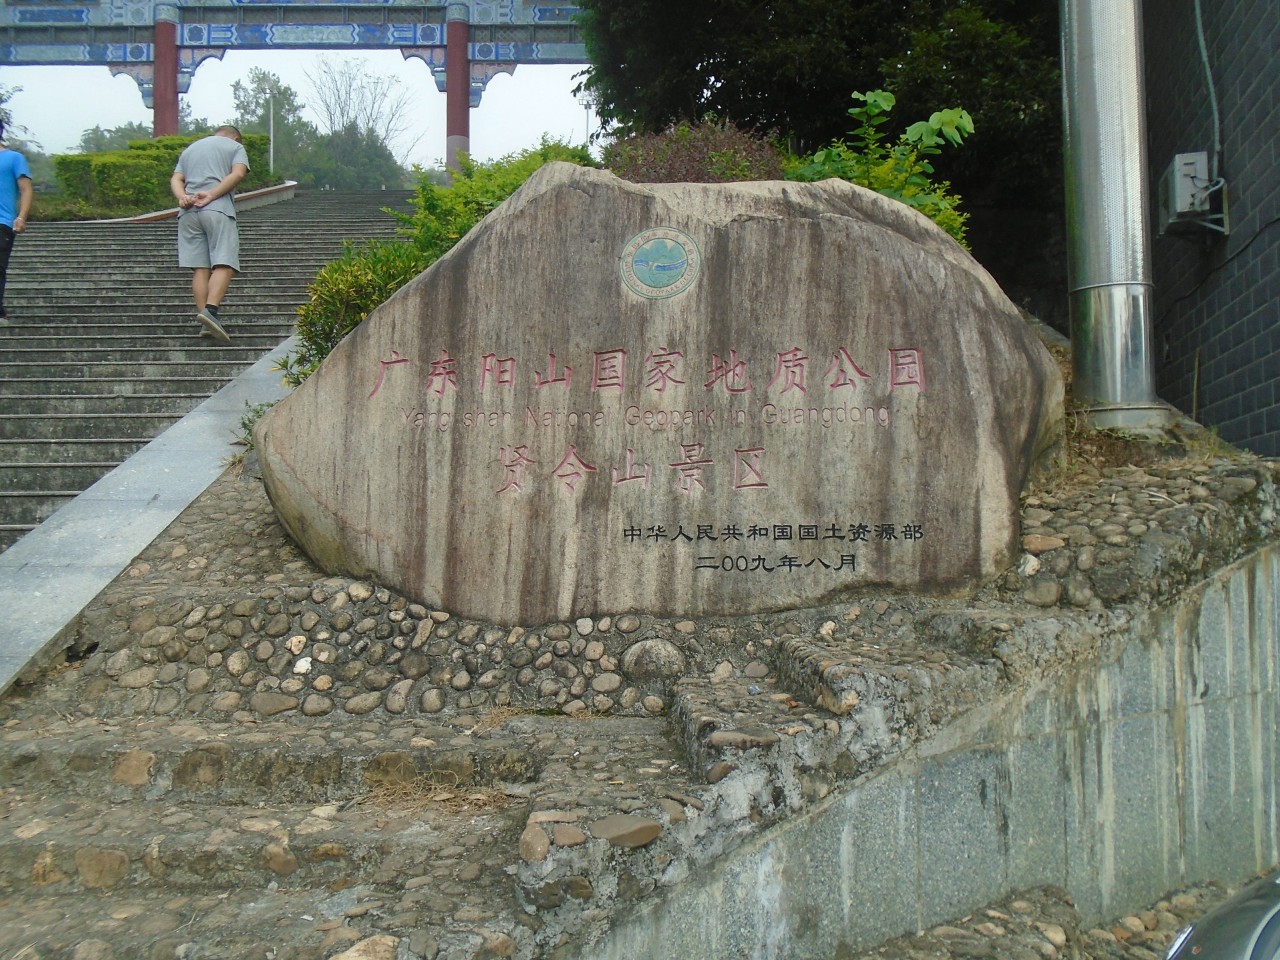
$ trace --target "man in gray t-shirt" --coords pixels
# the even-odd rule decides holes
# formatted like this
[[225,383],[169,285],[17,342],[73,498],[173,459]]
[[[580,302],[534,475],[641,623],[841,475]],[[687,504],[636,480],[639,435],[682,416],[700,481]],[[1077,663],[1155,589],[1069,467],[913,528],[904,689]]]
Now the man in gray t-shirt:
[[233,191],[249,170],[247,154],[241,142],[241,134],[233,125],[223,125],[209,136],[190,144],[179,157],[170,184],[179,207],[178,242],[179,266],[192,269],[192,291],[199,322],[207,333],[224,343],[231,341],[217,318],[219,307],[233,277],[239,270],[239,241]]

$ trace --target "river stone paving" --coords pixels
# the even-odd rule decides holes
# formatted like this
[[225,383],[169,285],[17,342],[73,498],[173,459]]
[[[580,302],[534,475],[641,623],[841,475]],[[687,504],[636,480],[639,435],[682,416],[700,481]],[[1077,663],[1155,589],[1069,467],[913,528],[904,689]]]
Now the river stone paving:
[[[1021,559],[1004,575],[966,600],[867,594],[832,606],[775,616],[666,620],[628,614],[503,629],[422,607],[375,584],[322,575],[285,539],[253,470],[225,473],[78,617],[65,660],[34,667],[0,707],[0,958],[385,958],[582,957],[615,916],[697,862],[698,851],[750,837],[944,726],[974,704],[1081,652],[1045,649],[1034,625],[1046,616],[1081,617],[1159,602],[1275,534],[1278,462],[1241,456],[1174,455],[1093,472],[1079,465],[1025,499]],[[1035,891],[874,952],[879,957],[1150,957],[1173,926],[1218,894],[1206,887],[1136,917],[1082,929],[1061,892]],[[745,770],[764,765],[777,785],[746,804],[726,802]],[[877,709],[887,718],[883,739],[869,740],[858,724],[858,709]]]
[[941,960],[945,958],[974,958],[996,960],[1056,960],[1062,956],[1086,960],[1161,960],[1178,931],[1225,900],[1240,887],[1207,882],[1179,891],[1143,909],[1095,926],[1083,923],[1067,892],[1055,887],[1037,888],[989,905],[969,915],[912,936],[896,938],[857,956],[858,960]]

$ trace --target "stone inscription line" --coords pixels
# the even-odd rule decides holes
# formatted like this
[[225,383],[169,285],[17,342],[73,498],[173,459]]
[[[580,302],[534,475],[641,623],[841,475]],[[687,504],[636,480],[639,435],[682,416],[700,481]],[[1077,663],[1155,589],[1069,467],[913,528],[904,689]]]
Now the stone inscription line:
[[631,405],[621,410],[567,410],[526,407],[523,414],[507,410],[490,409],[456,412],[399,407],[404,425],[419,431],[449,432],[454,429],[483,431],[517,424],[535,432],[549,428],[600,429],[609,426],[620,416],[627,426],[642,426],[656,432],[697,427],[744,427],[751,423],[758,423],[766,427],[816,426],[828,429],[842,425],[865,424],[888,428],[892,419],[889,407],[852,406],[794,407],[766,403],[757,408],[721,411],[710,408],[684,409],[652,409]]
[[[831,353],[823,374],[816,379],[812,372],[821,367],[799,346],[776,352],[764,390],[784,394],[791,392],[807,395],[811,388],[833,391],[869,385],[875,379],[860,366],[846,346],[839,346]],[[639,364],[639,377],[628,376],[627,350],[593,351],[589,385],[592,392],[616,390],[620,396],[633,381],[660,396],[671,387],[689,384],[685,354],[663,346],[649,352]],[[459,360],[442,347],[437,358],[428,362],[422,377],[422,366],[392,349],[388,358],[379,360],[369,400],[382,391],[392,367],[416,368],[425,393],[439,399],[460,389]],[[714,354],[701,382],[708,394],[720,386],[729,395],[751,393],[758,387],[748,362],[731,349],[727,359]],[[888,348],[886,366],[889,391],[910,387],[922,393],[925,389],[923,352],[917,347]],[[516,389],[518,362],[514,357],[499,358],[495,352],[481,355],[471,374],[477,377],[481,395],[492,389]],[[525,381],[538,390],[553,386],[570,389],[575,367],[551,352],[542,366],[529,365],[530,377]]]
[[[601,469],[583,459],[574,445],[570,445],[556,466],[548,470],[532,455],[527,444],[500,447],[495,463],[502,474],[500,484],[495,492],[499,494],[522,494],[531,487],[552,480],[569,493],[576,493],[579,485],[590,474],[605,475]],[[675,490],[687,496],[707,489],[704,474],[705,469],[716,465],[716,461],[706,456],[704,443],[679,443],[681,459],[665,465],[675,472],[673,480]],[[769,483],[765,476],[765,449],[761,447],[734,448],[731,464],[731,474],[727,479],[734,492],[768,489]],[[655,464],[638,459],[634,448],[628,447],[621,465],[608,467],[607,480],[615,487],[636,483],[641,489],[657,488]]]
[[[919,523],[865,522],[820,524],[812,523],[764,523],[744,524],[695,523],[691,534],[681,522],[671,534],[664,524],[627,524],[622,529],[622,540],[627,546],[672,547],[694,544],[697,550],[713,550],[692,556],[693,569],[729,574],[756,573],[775,574],[809,571],[854,572],[858,571],[856,545],[874,542],[892,546],[913,545],[925,539],[924,526]],[[778,547],[796,542],[809,545],[808,558],[802,557],[796,549],[765,553],[760,547],[761,542]]]
[[883,543],[920,541],[925,538],[924,526],[919,523],[878,522],[873,524],[862,522],[818,524],[814,523],[768,523],[755,522],[746,524],[731,523],[721,525],[717,534],[717,523],[695,523],[693,534],[688,533],[681,522],[670,535],[665,524],[642,525],[631,523],[622,527],[622,540],[628,544],[675,542],[742,542],[763,540],[776,542],[795,541],[868,543],[874,541]]

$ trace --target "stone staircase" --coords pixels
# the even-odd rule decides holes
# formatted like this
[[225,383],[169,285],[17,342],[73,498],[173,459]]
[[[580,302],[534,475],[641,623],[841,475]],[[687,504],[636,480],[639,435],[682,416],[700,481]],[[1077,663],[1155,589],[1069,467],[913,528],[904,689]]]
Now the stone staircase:
[[383,208],[407,209],[408,192],[356,193],[300,191],[294,199],[240,212],[243,272],[232,285],[221,312],[233,340],[228,346],[201,337],[191,304],[188,272],[176,266],[176,219],[144,222],[35,223],[18,241],[10,268],[5,304],[14,322],[0,328],[0,552],[9,546],[288,337],[308,286],[321,266],[339,256],[345,242],[393,235],[398,224]]

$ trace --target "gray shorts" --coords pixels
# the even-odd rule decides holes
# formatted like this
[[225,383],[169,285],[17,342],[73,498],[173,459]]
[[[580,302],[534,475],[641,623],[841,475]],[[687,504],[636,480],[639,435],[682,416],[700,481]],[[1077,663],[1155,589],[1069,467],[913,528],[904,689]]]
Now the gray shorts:
[[204,209],[192,209],[185,212],[179,217],[178,230],[178,254],[180,267],[195,268],[210,268],[216,266],[228,266],[239,273],[239,239],[236,219],[220,212]]

